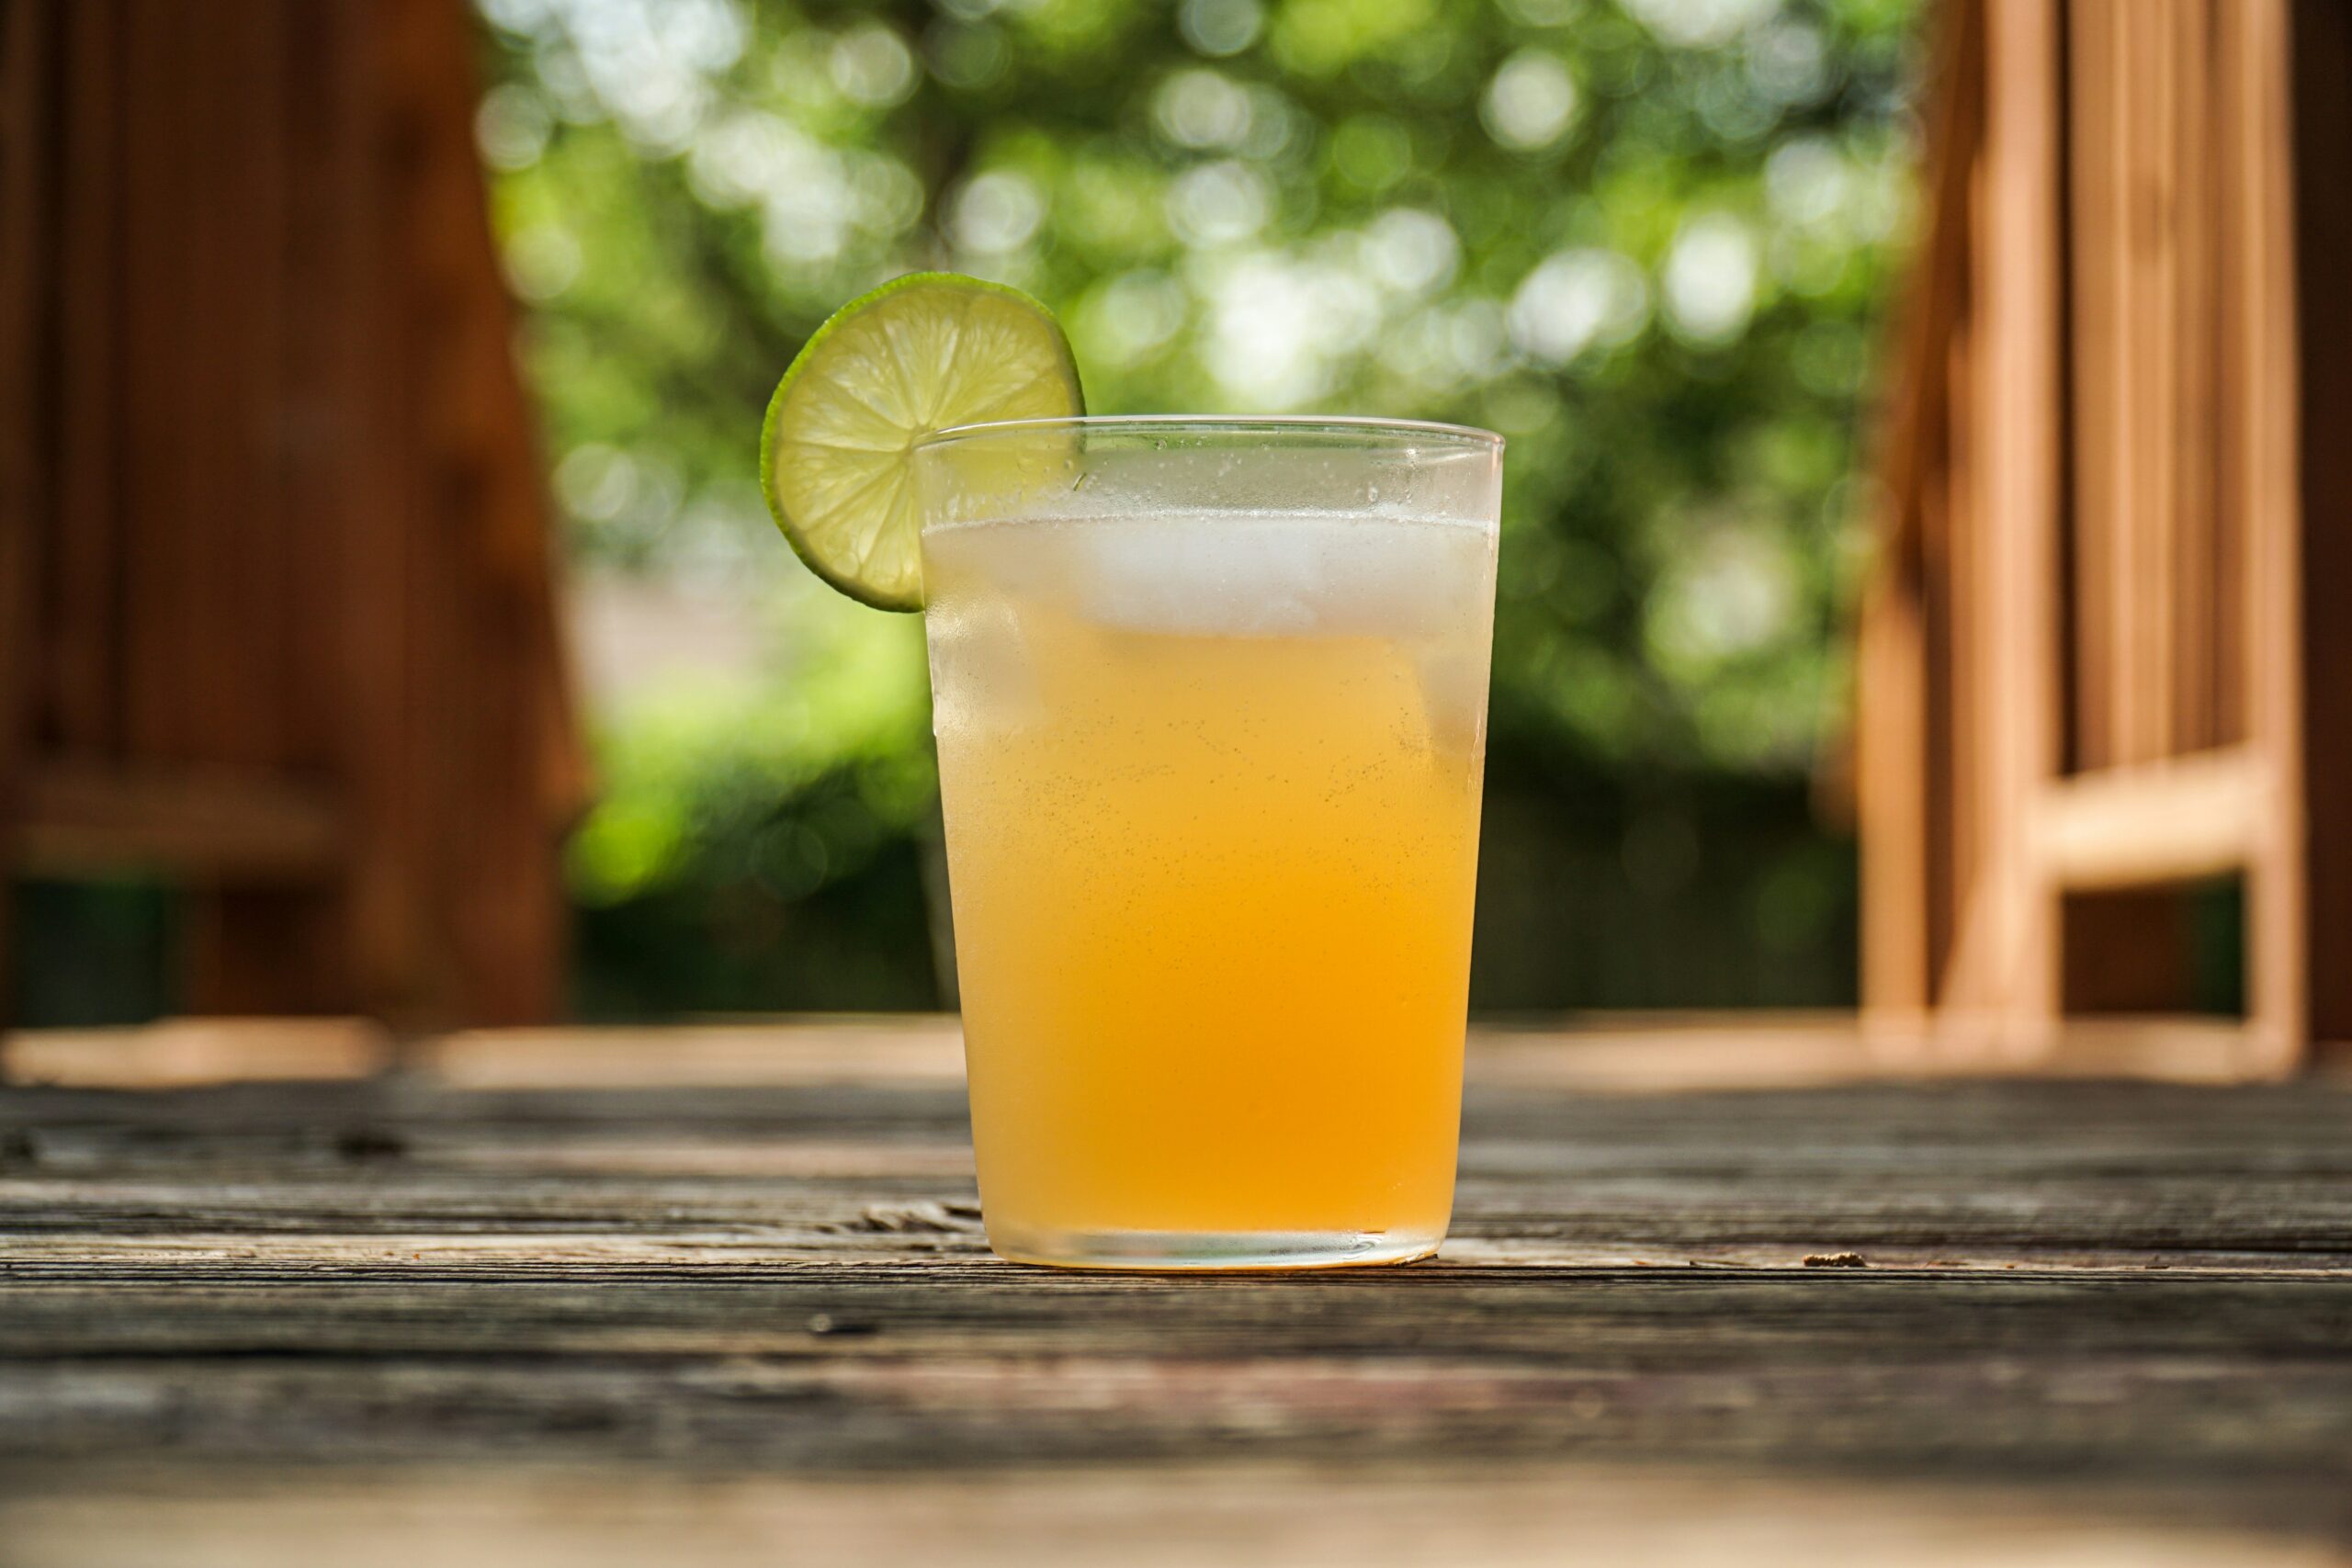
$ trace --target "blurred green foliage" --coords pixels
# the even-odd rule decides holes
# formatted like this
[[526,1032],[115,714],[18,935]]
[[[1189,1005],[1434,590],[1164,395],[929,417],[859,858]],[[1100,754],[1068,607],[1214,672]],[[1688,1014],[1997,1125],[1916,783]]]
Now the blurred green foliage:
[[1855,563],[1847,486],[1881,312],[1908,225],[1913,0],[480,0],[494,47],[480,127],[574,558],[586,581],[679,581],[761,627],[755,670],[639,682],[600,711],[604,796],[573,846],[588,1011],[922,1004],[934,994],[935,810],[918,625],[854,608],[816,587],[771,533],[753,485],[754,433],[767,393],[806,334],[838,303],[902,270],[941,265],[1012,282],[1041,296],[1070,327],[1094,412],[1309,410],[1467,421],[1510,436],[1476,1000],[1495,1007],[1835,1001],[1852,992],[1852,856],[1810,818],[1805,778],[1846,685],[1840,623]]

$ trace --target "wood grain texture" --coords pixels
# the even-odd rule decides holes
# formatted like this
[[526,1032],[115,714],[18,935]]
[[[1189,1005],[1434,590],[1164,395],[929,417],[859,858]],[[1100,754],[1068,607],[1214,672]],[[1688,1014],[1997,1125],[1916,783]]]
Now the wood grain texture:
[[265,882],[313,877],[335,864],[345,836],[334,801],[320,790],[268,773],[204,766],[123,768],[57,760],[27,769],[18,793],[18,855],[31,869],[157,869]]
[[1864,1004],[1878,1015],[1897,1019],[1917,1014],[1934,1004],[1950,936],[1950,791],[1943,788],[1950,723],[1948,616],[1941,603],[1955,419],[1949,347],[1963,331],[1969,299],[1970,212],[1984,111],[1982,0],[1953,0],[1932,17],[1934,70],[1928,92],[1920,259],[1903,304],[1871,467],[1883,483],[1863,523],[1879,547],[1858,608],[1854,759],[1863,899],[1860,964]]
[[1887,551],[1867,596],[1859,668],[1865,1001],[1878,1013],[1928,1011],[2015,1063],[2041,1055],[2072,998],[2189,995],[2188,944],[2130,953],[2154,986],[2109,984],[2116,945],[2067,940],[2090,929],[2069,898],[2240,877],[2245,892],[2245,1037],[2228,1055],[2249,1072],[2283,1074],[2352,1037],[2352,622],[2328,609],[2352,574],[2352,488],[2343,436],[2352,417],[2352,314],[2341,279],[2352,220],[2352,110],[2341,87],[2352,61],[2352,22],[2336,0],[1950,0],[1935,46],[1934,79],[1959,89],[1931,121],[1928,234],[1913,272],[1928,299],[1895,346],[1900,397],[1879,470],[1893,491]]
[[[678,1512],[696,1488],[750,1485],[730,1505],[852,1520],[856,1495],[924,1510],[991,1475],[1032,1500],[1036,1529],[1081,1528],[1097,1492],[1183,1536],[1201,1495],[1252,1497],[1249,1540],[1277,1540],[1275,1498],[1312,1508],[1336,1487],[1492,1510],[1532,1532],[1453,1561],[1520,1561],[1622,1484],[1668,1500],[1709,1495],[1708,1476],[1765,1477],[1737,1515],[1802,1544],[1803,1519],[1976,1519],[1988,1552],[2010,1516],[2103,1519],[2102,1530],[2257,1527],[2300,1562],[2352,1529],[2343,1487],[2352,1435],[2352,1086],[2326,1080],[2268,1088],[1992,1082],[1656,1093],[1600,1091],[1559,1039],[1488,1033],[1474,1048],[1457,1220],[1439,1260],[1398,1270],[1189,1279],[1058,1273],[999,1263],[986,1250],[949,1027],[841,1025],[589,1036],[570,1082],[560,1033],[451,1036],[391,1077],[146,1092],[23,1087],[0,1093],[0,1517],[48,1545],[30,1562],[161,1560],[89,1547],[101,1525],[168,1540],[175,1517],[259,1530],[269,1498],[349,1495],[360,1513],[449,1495],[487,1518],[452,1562],[526,1560],[518,1543],[564,1538],[545,1477],[621,1474],[684,1549],[714,1539]],[[208,1514],[226,1478],[257,1491],[254,1513]],[[1649,1031],[1615,1045],[1672,1053],[1679,1036]],[[1168,1561],[1317,1561],[1197,1551]],[[1865,1268],[1807,1269],[1805,1258],[1849,1251]]]
[[[32,653],[39,645],[33,583],[43,566],[39,526],[48,502],[33,456],[39,447],[42,321],[36,302],[45,278],[39,239],[49,224],[47,82],[56,21],[51,5],[21,0],[0,9],[0,856],[7,852],[6,824],[20,785],[26,722],[33,705]],[[9,938],[9,900],[0,897],[0,958],[5,958]],[[0,1020],[8,1014],[11,975],[0,962]]]
[[2304,596],[2283,618],[2296,638],[2285,661],[2296,670],[2301,756],[2302,899],[2299,977],[2307,987],[2298,1009],[2315,1038],[2352,1046],[2352,624],[2338,600],[2352,573],[2352,302],[2345,288],[2346,257],[2352,245],[2352,107],[2346,95],[2346,73],[2352,71],[2352,14],[2324,0],[2298,0],[2291,9],[2294,120],[2294,303],[2301,341],[2295,360],[2301,405],[2290,420],[2300,446],[2299,492],[2291,504],[2302,520],[2299,569],[2280,591]]
[[122,581],[118,434],[122,425],[122,344],[118,318],[120,298],[121,128],[115,111],[123,63],[122,17],[110,6],[67,7],[64,106],[61,118],[64,164],[76,174],[61,184],[58,244],[58,334],[75,348],[56,362],[57,491],[46,622],[50,694],[46,728],[68,753],[107,750],[119,735],[119,646],[109,631]]
[[[179,997],[199,1013],[366,1013],[406,1028],[541,1020],[558,1011],[562,934],[558,836],[584,796],[558,637],[548,514],[473,134],[478,20],[465,0],[20,0],[0,11],[0,870],[83,874],[157,862],[187,897]],[[257,781],[256,797],[225,815],[203,781],[215,773]],[[264,809],[298,794],[311,809]]]
[[1815,1568],[1818,1563],[1901,1563],[1910,1568],[2021,1563],[2131,1564],[2135,1568],[2334,1568],[2343,1558],[2291,1515],[2263,1529],[2231,1529],[2177,1495],[2100,1487],[2045,1486],[2022,1498],[1990,1488],[1668,1472],[1603,1461],[1541,1465],[1051,1468],[943,1476],[687,1477],[639,1470],[487,1476],[442,1469],[366,1478],[209,1476],[203,1484],[99,1491],[85,1473],[42,1495],[0,1495],[0,1512],[18,1568],[250,1568],[333,1562],[343,1568],[410,1568],[419,1563],[535,1568],[635,1568],[643,1563],[965,1566],[968,1568],[1165,1568],[1264,1564],[1295,1568],[1530,1568],[1570,1562],[1640,1563],[1669,1568]]

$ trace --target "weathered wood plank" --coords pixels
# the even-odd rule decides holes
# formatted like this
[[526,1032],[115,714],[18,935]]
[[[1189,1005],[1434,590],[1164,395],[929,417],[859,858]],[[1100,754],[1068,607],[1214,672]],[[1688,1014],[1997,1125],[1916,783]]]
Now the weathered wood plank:
[[[1951,1028],[1829,1011],[1781,1014],[1590,1014],[1568,1028],[1536,1023],[1473,1027],[1468,1044],[1473,1078],[1488,1085],[1611,1093],[1806,1087],[1877,1079],[2000,1076],[2016,1071],[2013,1060]],[[962,1082],[961,1038],[952,1016],[864,1015],[797,1023],[477,1032],[407,1040],[399,1052],[403,1065],[454,1087],[475,1089],[605,1089],[807,1083]],[[391,1048],[386,1034],[363,1020],[273,1020],[174,1019],[133,1029],[22,1032],[0,1039],[0,1082],[141,1089],[273,1079],[354,1077],[376,1070]],[[2266,1076],[2258,1041],[2227,1020],[2130,1018],[2067,1020],[2037,1073],[2060,1077],[2228,1083]]]
[[[616,1354],[650,1332],[674,1354],[740,1354],[802,1343],[809,1315],[965,1313],[934,1292],[1004,1298],[1040,1335],[1002,1353],[1125,1355],[1184,1339],[1172,1320],[1120,1320],[1105,1302],[1148,1299],[1225,1325],[1234,1348],[1327,1348],[1356,1315],[1417,1355],[1477,1354],[1490,1327],[1527,1350],[1587,1362],[1606,1351],[1591,1314],[1707,1323],[1711,1345],[1781,1333],[1796,1313],[1815,1359],[1921,1356],[2120,1345],[2151,1322],[2187,1357],[2309,1344],[2352,1358],[2352,1155],[2344,1090],[1986,1085],[1629,1097],[1473,1088],[1452,1266],[1362,1277],[1312,1301],[1292,1281],[1076,1280],[995,1264],[981,1247],[958,1088],[939,1080],[663,1090],[449,1090],[424,1078],[144,1095],[19,1090],[0,1100],[0,1357],[356,1355]],[[1862,1276],[1805,1269],[1805,1256],[1856,1250],[1878,1267]],[[2128,1323],[2083,1310],[2125,1300]]]
[[2341,1562],[2324,1538],[2329,1523],[2285,1497],[2252,1529],[2216,1511],[2208,1487],[2156,1488],[2044,1482],[2028,1491],[1736,1475],[1589,1461],[1551,1464],[1234,1468],[1200,1465],[1008,1471],[979,1477],[687,1478],[628,1469],[490,1477],[438,1467],[374,1478],[247,1473],[191,1485],[142,1477],[107,1491],[81,1471],[0,1497],[17,1562],[46,1568],[259,1568],[332,1562],[347,1568],[493,1564],[500,1568],[635,1568],[646,1562],[771,1565],[784,1559],[850,1568],[915,1562],[983,1568],[1171,1568],[1279,1563],[1290,1568],[1546,1568],[1565,1561],[1804,1568],[1825,1562],[1899,1562],[1914,1568],[2043,1562],[2317,1568]]
[[[687,1337],[649,1323],[597,1349],[560,1330],[536,1349],[523,1332],[435,1354],[407,1348],[412,1324],[393,1320],[368,1339],[287,1321],[205,1355],[40,1356],[8,1368],[8,1457],[46,1461],[139,1459],[299,1464],[600,1461],[840,1472],[1182,1460],[1408,1461],[1439,1451],[1459,1461],[1607,1455],[1620,1460],[2017,1477],[2045,1468],[2130,1480],[2221,1472],[2336,1485],[2352,1436],[2352,1369],[2319,1301],[2289,1325],[2249,1306],[2282,1293],[2154,1286],[2168,1301],[1987,1290],[1976,1314],[1917,1308],[1898,1279],[1779,1291],[1708,1280],[1648,1285],[1577,1274],[1438,1303],[1401,1282],[1227,1280],[1161,1289],[1047,1282],[859,1279],[853,1270],[833,1280],[741,1283],[712,1305],[736,1330]],[[504,1315],[530,1310],[529,1292],[477,1285],[448,1311]],[[2235,1313],[2284,1336],[2276,1348],[2210,1332],[2214,1318]],[[2056,1332],[2096,1314],[2132,1324],[2128,1335]],[[1928,1352],[1962,1315],[2002,1326]],[[1460,1351],[1427,1348],[1431,1336],[1488,1331]],[[1777,1325],[1757,1337],[1723,1332],[1743,1317]],[[1582,1307],[1564,1322],[1537,1315],[1563,1300]],[[571,1306],[622,1291],[575,1291]],[[1105,1319],[1124,1333],[1078,1332]]]
[[[1474,1052],[1456,1226],[1439,1261],[1399,1270],[1191,1279],[1058,1273],[1002,1264],[984,1250],[951,1021],[896,1021],[808,1029],[452,1036],[390,1077],[142,1092],[27,1088],[0,1091],[0,1524],[23,1562],[134,1562],[176,1495],[220,1496],[223,1473],[431,1508],[436,1483],[413,1468],[462,1466],[496,1498],[564,1466],[689,1489],[753,1476],[821,1509],[858,1487],[915,1506],[968,1484],[1030,1486],[1041,1532],[1077,1528],[1064,1488],[1099,1488],[1151,1516],[1118,1467],[1176,1465],[1313,1510],[1378,1476],[1461,1522],[1509,1467],[1542,1466],[1555,1531],[1577,1467],[1605,1456],[1637,1491],[1702,1468],[1910,1527],[1958,1505],[1903,1488],[1956,1483],[2079,1530],[2259,1525],[2233,1545],[2297,1551],[2344,1530],[2352,1395],[2352,1085],[2219,1089],[2106,1083],[1822,1086],[1740,1092],[1606,1093],[1530,1032],[1483,1033]],[[305,1540],[253,1499],[220,1519],[241,1563],[281,1561]],[[471,1556],[429,1551],[430,1561],[531,1561],[519,1537],[470,1533]],[[1866,1268],[1808,1268],[1807,1257],[1852,1252]],[[1624,1050],[1672,1048],[1656,1031],[1623,1034]],[[713,1540],[681,1524],[679,1552]],[[561,1540],[535,1512],[528,1540]]]

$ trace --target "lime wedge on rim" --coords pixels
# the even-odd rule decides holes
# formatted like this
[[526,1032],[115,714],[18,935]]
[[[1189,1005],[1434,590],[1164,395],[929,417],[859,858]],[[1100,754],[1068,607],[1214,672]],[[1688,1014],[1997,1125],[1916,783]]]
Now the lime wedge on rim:
[[811,336],[785,374],[768,407],[761,440],[762,488],[777,525],[804,563],[832,587],[869,605],[887,610],[919,611],[923,601],[916,501],[911,491],[909,454],[917,441],[939,429],[993,421],[1077,416],[1084,410],[1074,356],[1059,324],[1041,304],[1015,289],[960,275],[922,272],[902,276],[843,306]]

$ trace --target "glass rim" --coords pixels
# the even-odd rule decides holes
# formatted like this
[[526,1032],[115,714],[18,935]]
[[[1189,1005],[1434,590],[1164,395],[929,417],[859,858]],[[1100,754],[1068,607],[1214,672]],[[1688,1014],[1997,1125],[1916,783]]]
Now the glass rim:
[[1177,430],[1218,435],[1329,434],[1337,436],[1391,437],[1400,441],[1444,441],[1464,448],[1499,451],[1506,443],[1500,433],[1444,422],[1337,415],[1214,415],[1161,413],[1148,414],[1052,416],[966,423],[929,432],[910,444],[909,452],[997,434],[1060,430],[1114,433],[1125,429],[1148,434]]

